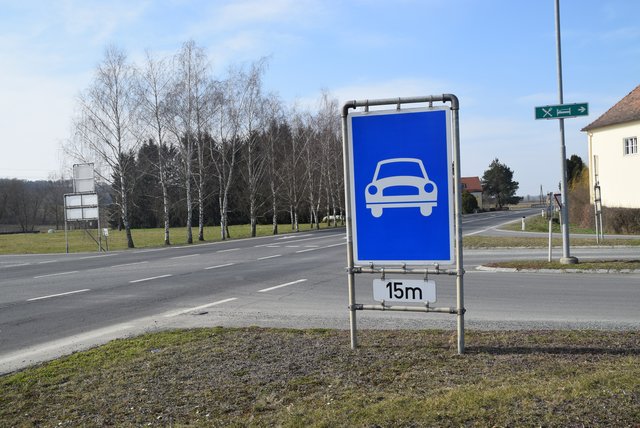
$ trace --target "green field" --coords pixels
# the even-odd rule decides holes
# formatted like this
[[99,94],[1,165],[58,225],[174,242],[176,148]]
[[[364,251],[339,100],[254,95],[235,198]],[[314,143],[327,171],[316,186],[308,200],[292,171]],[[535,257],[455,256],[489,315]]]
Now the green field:
[[458,356],[452,332],[433,330],[411,331],[360,331],[360,349],[351,351],[347,331],[213,328],[150,334],[133,339],[121,340],[0,378],[0,419],[4,426],[169,426],[397,427],[522,426],[566,427],[570,426],[635,427],[640,423],[640,336],[635,332],[563,331],[467,332],[467,354]]

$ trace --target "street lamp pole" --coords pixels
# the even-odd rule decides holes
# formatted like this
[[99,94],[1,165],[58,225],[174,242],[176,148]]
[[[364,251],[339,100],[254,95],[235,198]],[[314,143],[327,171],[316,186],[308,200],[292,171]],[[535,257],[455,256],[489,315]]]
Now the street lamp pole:
[[[559,118],[561,149],[561,205],[561,222],[563,245],[563,257],[559,260],[563,264],[574,264],[578,263],[578,258],[570,256],[569,225],[567,187],[566,152],[564,125],[564,118]],[[562,62],[561,53],[560,16],[559,0],[555,0],[555,13],[556,35],[557,57],[558,90],[559,92],[559,104],[564,104],[563,95]]]

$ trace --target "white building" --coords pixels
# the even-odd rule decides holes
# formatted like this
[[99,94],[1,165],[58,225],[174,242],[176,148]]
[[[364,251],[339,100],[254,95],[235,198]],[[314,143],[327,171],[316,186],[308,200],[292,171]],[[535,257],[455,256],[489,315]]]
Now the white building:
[[589,179],[591,200],[594,201],[594,186],[599,183],[601,196],[602,206],[611,207],[634,208],[640,208],[640,192],[637,188],[640,184],[640,153],[638,149],[638,137],[640,137],[640,85],[601,116],[583,129],[588,134],[589,170]]

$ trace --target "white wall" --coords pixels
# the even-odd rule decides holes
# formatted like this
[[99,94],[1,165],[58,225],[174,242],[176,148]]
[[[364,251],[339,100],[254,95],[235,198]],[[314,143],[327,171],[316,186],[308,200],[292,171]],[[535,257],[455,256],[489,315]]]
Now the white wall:
[[[640,142],[640,121],[625,124],[615,125],[593,130],[588,132],[589,148],[590,185],[591,199],[593,201],[594,174],[597,172],[599,180],[601,188],[602,205],[608,207],[640,208],[640,153],[629,155],[624,155],[624,147],[623,138],[636,136]],[[597,155],[597,171],[594,166],[594,155]]]

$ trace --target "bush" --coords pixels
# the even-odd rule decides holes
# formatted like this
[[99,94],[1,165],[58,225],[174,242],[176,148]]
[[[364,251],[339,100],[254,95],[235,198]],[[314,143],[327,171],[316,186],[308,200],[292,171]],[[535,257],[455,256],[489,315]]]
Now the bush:
[[[579,178],[574,179],[569,190],[569,217],[571,223],[584,228],[595,228],[595,218],[594,207],[590,200],[589,189],[589,178],[588,169],[584,168]],[[636,209],[613,207],[603,207],[603,227],[605,233],[628,234],[640,234],[640,209]]]
[[464,190],[462,194],[462,213],[465,214],[476,212],[478,208],[478,203],[476,198],[468,190]]
[[640,209],[618,208],[603,207],[603,227],[606,232],[624,234],[640,234]]

